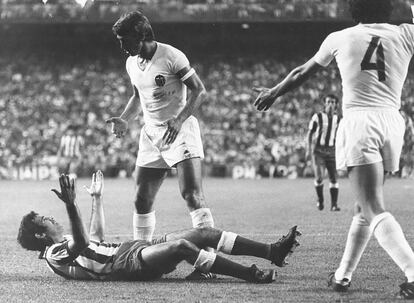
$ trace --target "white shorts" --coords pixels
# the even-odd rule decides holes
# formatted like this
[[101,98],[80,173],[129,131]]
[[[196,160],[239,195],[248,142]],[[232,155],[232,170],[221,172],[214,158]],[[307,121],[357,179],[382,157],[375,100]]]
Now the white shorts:
[[358,166],[375,163],[383,162],[385,171],[393,172],[399,170],[399,163],[405,128],[405,123],[400,113],[396,110],[369,109],[371,110],[349,110],[339,124],[336,140],[336,164],[338,170],[343,170],[349,167]]
[[162,138],[167,128],[166,126],[149,126],[145,125],[141,130],[138,153],[137,158],[136,165],[141,167],[158,168],[164,168],[168,169],[173,167],[178,163],[184,160],[192,158],[204,158],[204,154],[203,149],[200,130],[198,122],[196,118],[191,115],[183,124],[181,129],[173,143],[169,145],[162,145]]

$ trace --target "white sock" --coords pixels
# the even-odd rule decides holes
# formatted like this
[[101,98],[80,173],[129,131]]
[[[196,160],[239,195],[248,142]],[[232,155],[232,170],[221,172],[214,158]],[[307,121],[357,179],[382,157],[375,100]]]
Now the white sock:
[[134,240],[142,240],[151,241],[154,233],[155,227],[156,222],[155,211],[145,214],[139,214],[135,212],[134,211],[133,220],[133,228]]
[[334,183],[330,182],[329,184],[329,188],[339,188],[339,183],[338,182]]
[[217,250],[226,254],[231,254],[232,250],[234,246],[235,241],[237,237],[237,234],[230,232],[223,231],[221,235],[220,239],[217,245]]
[[192,218],[192,223],[194,228],[207,227],[214,227],[214,221],[211,212],[209,208],[200,208],[190,212],[191,220]]
[[363,216],[359,214],[354,216],[349,230],[345,248],[340,264],[339,268],[335,271],[335,280],[341,280],[345,278],[350,281],[352,277],[352,274],[356,268],[371,236],[371,231],[369,227],[369,223]]
[[388,212],[384,212],[374,217],[370,227],[374,232],[374,234],[380,244],[404,273],[406,275],[408,282],[414,282],[414,254],[404,235],[404,234],[400,225],[392,215]]
[[214,263],[216,258],[216,254],[212,252],[209,252],[205,250],[201,249],[197,258],[193,266],[200,271],[204,273],[208,273]]

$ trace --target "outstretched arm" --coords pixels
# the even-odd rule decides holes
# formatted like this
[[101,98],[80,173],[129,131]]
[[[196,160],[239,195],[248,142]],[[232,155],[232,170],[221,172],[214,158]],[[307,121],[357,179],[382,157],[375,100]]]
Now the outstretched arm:
[[312,58],[304,64],[294,69],[286,76],[284,80],[272,88],[254,88],[255,91],[259,93],[253,105],[260,111],[265,111],[269,109],[271,105],[275,102],[277,98],[299,86],[306,81],[309,77],[317,72],[322,66],[315,62],[316,61]]
[[86,191],[91,195],[92,199],[92,207],[90,223],[89,234],[90,239],[96,241],[100,242],[104,241],[105,224],[105,220],[103,204],[102,195],[103,194],[104,182],[103,173],[99,170],[92,175],[92,181],[90,187],[85,187]]
[[61,175],[59,179],[60,184],[61,192],[55,189],[51,189],[58,197],[61,200],[65,203],[71,226],[73,239],[68,240],[68,249],[74,254],[78,254],[84,250],[89,244],[89,238],[86,233],[76,201],[76,197],[75,180],[70,178],[66,175]]

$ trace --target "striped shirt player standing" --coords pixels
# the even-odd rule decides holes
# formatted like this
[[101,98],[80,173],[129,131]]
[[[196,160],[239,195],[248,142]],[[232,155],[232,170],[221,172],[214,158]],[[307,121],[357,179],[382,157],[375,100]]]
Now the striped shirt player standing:
[[57,154],[58,158],[57,162],[59,167],[60,173],[70,174],[71,178],[76,178],[78,169],[80,165],[82,158],[82,149],[84,145],[84,141],[83,137],[77,134],[78,126],[74,125],[69,125],[65,133],[61,138],[59,148]]
[[315,178],[314,184],[317,195],[317,208],[322,211],[324,207],[323,182],[326,167],[330,181],[329,185],[331,198],[331,211],[339,211],[340,209],[337,204],[339,187],[337,180],[337,176],[335,156],[335,144],[337,128],[341,119],[337,112],[339,100],[335,95],[330,94],[324,97],[324,110],[314,114],[309,124],[309,129],[307,137],[307,153],[306,158],[311,157]]

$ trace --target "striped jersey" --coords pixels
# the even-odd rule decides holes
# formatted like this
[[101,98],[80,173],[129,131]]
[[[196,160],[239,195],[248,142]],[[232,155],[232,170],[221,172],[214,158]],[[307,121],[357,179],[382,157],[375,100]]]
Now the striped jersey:
[[72,255],[68,248],[68,236],[65,241],[54,244],[47,248],[43,256],[46,259],[48,267],[55,273],[68,279],[93,280],[110,280],[113,272],[113,265],[116,259],[116,255],[122,243],[113,243],[99,242],[90,240],[89,246],[78,255]]
[[311,120],[309,124],[309,130],[313,133],[317,134],[316,138],[315,147],[334,147],[335,145],[336,134],[339,123],[341,118],[335,113],[331,116],[327,115],[325,112],[321,111],[313,115]]
[[71,135],[65,135],[61,138],[60,145],[60,149],[63,157],[80,157],[81,155],[81,147],[83,146],[84,142],[83,138],[81,136]]

